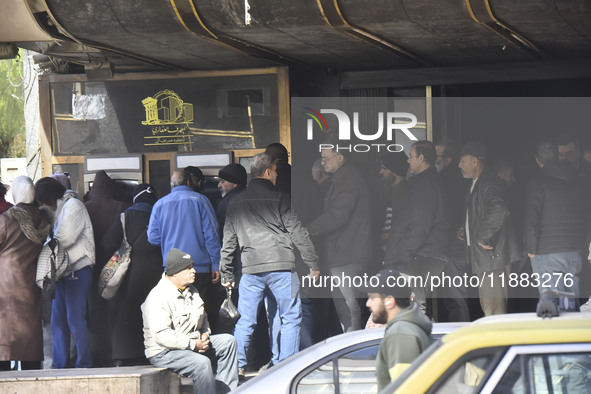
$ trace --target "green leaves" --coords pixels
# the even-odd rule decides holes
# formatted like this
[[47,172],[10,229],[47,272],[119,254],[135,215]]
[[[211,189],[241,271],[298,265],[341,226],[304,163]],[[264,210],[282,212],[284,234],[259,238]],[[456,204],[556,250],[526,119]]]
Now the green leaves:
[[24,108],[24,86],[23,79],[22,62],[19,50],[19,55],[16,59],[8,60],[0,60],[0,157],[22,157],[26,156]]

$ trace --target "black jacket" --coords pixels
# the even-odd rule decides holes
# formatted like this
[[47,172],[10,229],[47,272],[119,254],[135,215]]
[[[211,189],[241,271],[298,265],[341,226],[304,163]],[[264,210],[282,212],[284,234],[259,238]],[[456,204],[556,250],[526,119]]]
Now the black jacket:
[[[159,281],[163,272],[163,265],[160,247],[151,245],[147,239],[147,228],[150,216],[151,205],[144,203],[138,203],[125,211],[127,239],[132,248],[131,255],[131,261],[122,283],[114,299],[110,302],[112,306],[109,311],[112,325],[111,343],[114,359],[143,358],[145,349],[143,339],[143,321],[140,307],[151,290]],[[117,217],[108,231],[102,239],[102,248],[105,254],[112,255],[120,246],[123,239],[123,231],[120,217]]]
[[324,200],[323,213],[306,227],[312,236],[318,235],[322,236],[323,252],[321,259],[322,264],[327,267],[333,267],[351,264],[366,264],[371,261],[372,251],[370,223],[370,210],[369,191],[364,180],[354,167],[346,163],[332,175],[331,183]]
[[[500,178],[486,167],[477,180],[472,193],[467,194],[466,203],[469,220],[470,245],[468,249],[468,258],[472,266],[473,273],[477,274],[502,268],[520,259],[521,251],[518,239],[513,226],[507,202],[506,189]],[[478,243],[493,247],[492,251],[480,247]]]
[[231,263],[238,244],[241,253],[242,267],[242,274],[252,274],[287,270],[295,271],[295,262],[294,245],[298,248],[303,260],[310,268],[317,269],[317,257],[313,246],[296,216],[291,209],[291,203],[288,195],[276,189],[270,181],[260,178],[255,178],[249,184],[246,190],[231,200],[227,211],[221,255],[220,269],[223,283],[234,282],[234,268]]
[[424,171],[409,178],[400,218],[397,223],[392,223],[393,227],[384,261],[387,265],[410,263],[415,256],[432,257],[447,261],[447,251],[449,224],[442,190],[436,178],[438,174],[433,166]]
[[584,179],[566,164],[549,165],[542,167],[542,175],[533,178],[528,184],[526,198],[526,205],[524,234],[527,252],[534,254],[545,254],[581,250],[585,248],[587,234],[588,212],[588,195]]
[[96,248],[96,257],[95,272],[98,273],[107,262],[112,254],[104,254],[100,247],[104,235],[106,235],[112,223],[119,218],[120,213],[126,209],[129,205],[115,199],[117,187],[116,182],[107,175],[105,171],[101,170],[96,173],[92,187],[88,195],[89,199],[85,204],[87,210],[92,224],[94,237]]
[[245,190],[245,186],[241,185],[233,189],[223,197],[216,207],[216,216],[218,223],[218,231],[220,240],[223,240],[223,229],[226,218],[226,215],[229,204],[232,199],[241,193]]

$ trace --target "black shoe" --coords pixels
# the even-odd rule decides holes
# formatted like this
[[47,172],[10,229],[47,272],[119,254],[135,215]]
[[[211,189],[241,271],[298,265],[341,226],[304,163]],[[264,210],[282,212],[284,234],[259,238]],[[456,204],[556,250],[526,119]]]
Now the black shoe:
[[267,370],[273,366],[273,365],[272,361],[269,361],[269,362],[261,367],[260,368],[258,372],[261,373]]

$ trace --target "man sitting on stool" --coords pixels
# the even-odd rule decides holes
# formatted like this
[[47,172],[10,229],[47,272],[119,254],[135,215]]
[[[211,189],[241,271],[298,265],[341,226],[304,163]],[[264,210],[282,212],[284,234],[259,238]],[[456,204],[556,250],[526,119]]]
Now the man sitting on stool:
[[[168,254],[166,262],[166,271],[158,284],[152,289],[141,308],[143,313],[145,354],[152,365],[170,369],[182,375],[187,375],[193,379],[194,393],[211,393],[220,392],[228,392],[237,387],[238,379],[236,343],[234,337],[228,334],[210,335],[209,323],[204,310],[204,303],[197,290],[192,284],[195,279],[195,269],[190,255],[173,247]],[[217,372],[214,379],[213,361],[217,363]]]

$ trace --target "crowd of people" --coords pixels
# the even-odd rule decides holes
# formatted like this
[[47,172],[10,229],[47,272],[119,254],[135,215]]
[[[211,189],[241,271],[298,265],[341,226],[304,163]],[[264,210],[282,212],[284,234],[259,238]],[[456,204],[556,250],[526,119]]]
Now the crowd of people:
[[[385,183],[387,205],[380,235],[374,236],[370,190],[349,153],[325,147],[312,168],[316,212],[305,212],[303,224],[291,206],[291,169],[284,145],[272,144],[251,160],[249,183],[246,168],[233,162],[219,171],[220,202],[215,207],[201,191],[205,177],[197,166],[174,171],[171,178],[172,192],[160,198],[151,184],[136,185],[131,202],[117,199],[117,184],[103,171],[97,172],[91,189],[82,202],[72,188],[67,175],[59,173],[35,182],[24,175],[13,180],[11,191],[15,206],[5,202],[6,188],[0,183],[0,268],[4,274],[0,281],[0,369],[10,369],[10,361],[20,361],[22,369],[39,369],[44,356],[42,329],[51,331],[53,368],[122,366],[152,363],[193,377],[195,393],[233,390],[248,368],[254,368],[262,347],[268,347],[271,354],[257,366],[268,368],[328,335],[384,324],[388,327],[377,368],[380,387],[399,374],[429,342],[430,320],[469,321],[474,317],[470,286],[444,286],[435,293],[427,280],[442,274],[457,278],[467,274],[489,279],[477,287],[479,306],[484,316],[510,312],[509,274],[526,272],[540,294],[553,290],[574,300],[588,295],[579,293],[579,280],[589,243],[589,194],[591,187],[591,165],[584,161],[577,141],[568,137],[538,143],[534,158],[540,172],[529,180],[522,199],[510,199],[509,187],[516,181],[510,162],[492,162],[486,146],[480,142],[466,142],[461,148],[452,141],[419,141],[411,145],[408,156],[403,152],[381,153],[377,171]],[[35,282],[37,259],[47,239],[55,238],[68,255],[69,265],[55,283],[55,294],[50,308],[43,311],[42,292]],[[124,235],[131,246],[131,264],[115,297],[108,301],[99,296],[98,279],[105,264],[122,243]],[[299,284],[304,276],[318,284],[321,276],[352,277],[377,273],[379,286],[359,287],[341,280],[329,297],[316,298]],[[218,322],[218,312],[229,288],[241,314],[234,328]],[[409,333],[391,322],[408,320],[419,326],[419,348],[401,352],[406,343],[392,332]],[[423,281],[393,291],[386,277],[422,277]],[[566,274],[570,280],[543,282],[544,275]],[[366,272],[375,260],[381,262],[373,272]],[[369,320],[363,306],[368,295]]]

